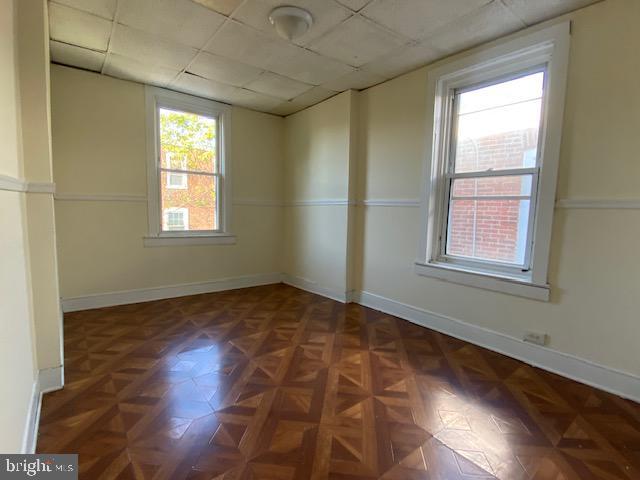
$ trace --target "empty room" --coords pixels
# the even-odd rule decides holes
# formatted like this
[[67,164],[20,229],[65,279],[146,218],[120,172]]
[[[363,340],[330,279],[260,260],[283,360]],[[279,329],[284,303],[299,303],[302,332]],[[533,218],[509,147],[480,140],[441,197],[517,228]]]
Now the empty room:
[[259,480],[640,480],[640,21],[639,0],[0,0],[0,249],[0,479]]

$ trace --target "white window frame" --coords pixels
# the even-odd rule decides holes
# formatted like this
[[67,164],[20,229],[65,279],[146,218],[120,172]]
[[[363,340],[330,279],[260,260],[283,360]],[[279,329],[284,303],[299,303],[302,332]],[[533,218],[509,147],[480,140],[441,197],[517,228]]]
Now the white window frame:
[[[231,232],[232,201],[230,148],[231,130],[231,107],[217,102],[156,87],[147,86],[145,90],[147,161],[148,205],[148,235],[144,237],[144,246],[160,246],[214,244],[226,244],[235,243],[235,237]],[[215,118],[217,131],[216,140],[217,151],[216,156],[220,172],[211,175],[216,178],[216,205],[218,225],[218,230],[200,231],[191,230],[181,231],[163,231],[162,226],[160,175],[162,167],[159,132],[159,108],[166,108]],[[179,171],[176,173],[189,173]]]
[[[548,267],[563,119],[570,41],[570,22],[564,22],[479,51],[430,71],[428,77],[427,153],[424,165],[424,182],[421,200],[421,235],[415,269],[417,274],[461,284],[545,301],[549,301]],[[498,262],[466,261],[444,256],[446,216],[448,209],[448,186],[450,182],[447,173],[451,148],[451,130],[455,92],[467,87],[484,83],[495,83],[512,75],[518,76],[542,68],[546,71],[537,167],[521,169],[523,173],[533,173],[531,210],[533,218],[529,220],[530,242],[530,257],[527,261],[528,269],[515,269],[511,266],[501,267]]]
[[183,223],[185,226],[185,228],[181,230],[168,230],[170,229],[163,230],[168,232],[179,231],[184,231],[188,230],[189,220],[189,212],[188,208],[180,207],[174,207],[166,209],[163,213],[163,225],[168,225],[168,215],[171,213],[181,213],[183,218]]
[[[172,189],[181,190],[188,189],[188,174],[185,173],[167,172],[167,176],[166,189]],[[166,152],[165,157],[167,168],[171,168],[171,152]],[[182,158],[180,164],[180,170],[187,170],[187,163],[186,158]],[[180,179],[180,183],[176,184],[171,183],[171,179]]]

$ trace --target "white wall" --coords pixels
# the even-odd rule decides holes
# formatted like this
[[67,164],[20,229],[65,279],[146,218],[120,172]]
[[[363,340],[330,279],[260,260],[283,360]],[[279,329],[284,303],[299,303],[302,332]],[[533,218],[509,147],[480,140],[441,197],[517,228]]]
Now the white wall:
[[[90,295],[196,283],[280,272],[282,221],[282,164],[283,118],[233,107],[231,149],[234,204],[233,209],[233,231],[237,236],[237,245],[143,247],[143,238],[147,233],[144,85],[55,65],[52,69],[52,120],[54,175],[57,189],[55,206],[61,295],[65,299]],[[69,195],[93,196],[109,194],[111,201],[68,200]],[[122,196],[135,198],[124,202]]]
[[[25,428],[29,418],[30,404],[37,369],[35,355],[32,314],[25,192],[12,191],[6,182],[0,192],[0,248],[2,255],[0,275],[0,375],[0,452],[19,453],[23,447]],[[17,41],[17,1],[5,1],[0,3],[0,107],[0,140],[3,146],[3,153],[0,157],[0,175],[13,179],[21,179],[24,173],[22,150],[22,132],[20,114],[20,90],[18,72]]]

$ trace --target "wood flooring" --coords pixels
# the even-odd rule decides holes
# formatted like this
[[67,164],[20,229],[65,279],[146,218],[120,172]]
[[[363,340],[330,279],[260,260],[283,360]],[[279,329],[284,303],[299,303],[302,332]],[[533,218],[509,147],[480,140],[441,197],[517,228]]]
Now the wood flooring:
[[544,480],[640,480],[640,405],[529,366],[509,358],[359,305],[345,305],[282,284],[65,314],[65,389],[44,396],[37,450],[42,453],[79,453],[81,479],[272,479],[340,479],[455,480],[459,479]]

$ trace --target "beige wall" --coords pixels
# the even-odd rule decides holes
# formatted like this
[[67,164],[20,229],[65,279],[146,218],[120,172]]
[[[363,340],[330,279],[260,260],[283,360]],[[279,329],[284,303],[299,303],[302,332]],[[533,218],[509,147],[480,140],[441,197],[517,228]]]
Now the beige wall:
[[[0,275],[0,379],[0,452],[21,452],[33,386],[36,378],[36,366],[33,333],[25,194],[17,191],[0,190],[0,247],[2,254]],[[0,157],[0,174],[21,179],[23,172],[20,113],[20,97],[17,49],[17,15],[15,1],[2,1],[0,5],[0,110],[0,140],[3,146],[3,153]]]
[[[638,294],[640,286],[640,252],[637,247],[640,230],[640,210],[596,210],[556,209],[550,268],[551,302],[545,303],[453,284],[418,276],[411,270],[416,257],[421,221],[418,207],[366,207],[359,218],[361,244],[357,271],[364,291],[454,318],[520,339],[526,330],[550,334],[550,348],[634,374],[640,374],[637,346],[640,335]],[[640,198],[640,135],[640,96],[635,88],[640,71],[640,58],[624,46],[640,44],[640,32],[636,24],[640,14],[640,3],[629,0],[608,0],[572,14],[573,28],[565,121],[561,156],[558,198]],[[420,192],[424,151],[427,77],[430,68],[426,67],[361,93],[361,192],[363,198],[418,199]]]
[[[143,236],[147,234],[147,205],[145,201],[56,201],[56,220],[61,296],[66,298],[120,291],[203,282],[219,279],[280,272],[282,212],[278,205],[282,200],[282,164],[283,118],[234,107],[232,114],[231,142],[233,195],[233,233],[237,234],[237,245],[143,247]],[[97,194],[146,196],[146,171],[144,85],[59,66],[52,66],[52,120],[54,175],[58,195],[72,194],[91,195]]]
[[[24,164],[24,176],[31,182],[51,183],[53,179],[51,149],[49,58],[49,39],[46,0],[30,0],[18,3],[19,71],[21,94],[22,137]],[[27,195],[26,203],[29,235],[30,264],[32,283],[34,318],[38,367],[41,370],[59,367],[63,364],[62,343],[62,322],[59,297],[53,196],[49,194],[34,194]]]
[[322,290],[328,290],[342,296],[347,291],[348,271],[347,250],[350,209],[347,203],[350,191],[351,145],[352,141],[351,134],[353,92],[345,92],[320,104],[287,117],[285,121],[285,198],[284,272],[298,282],[306,283]]

